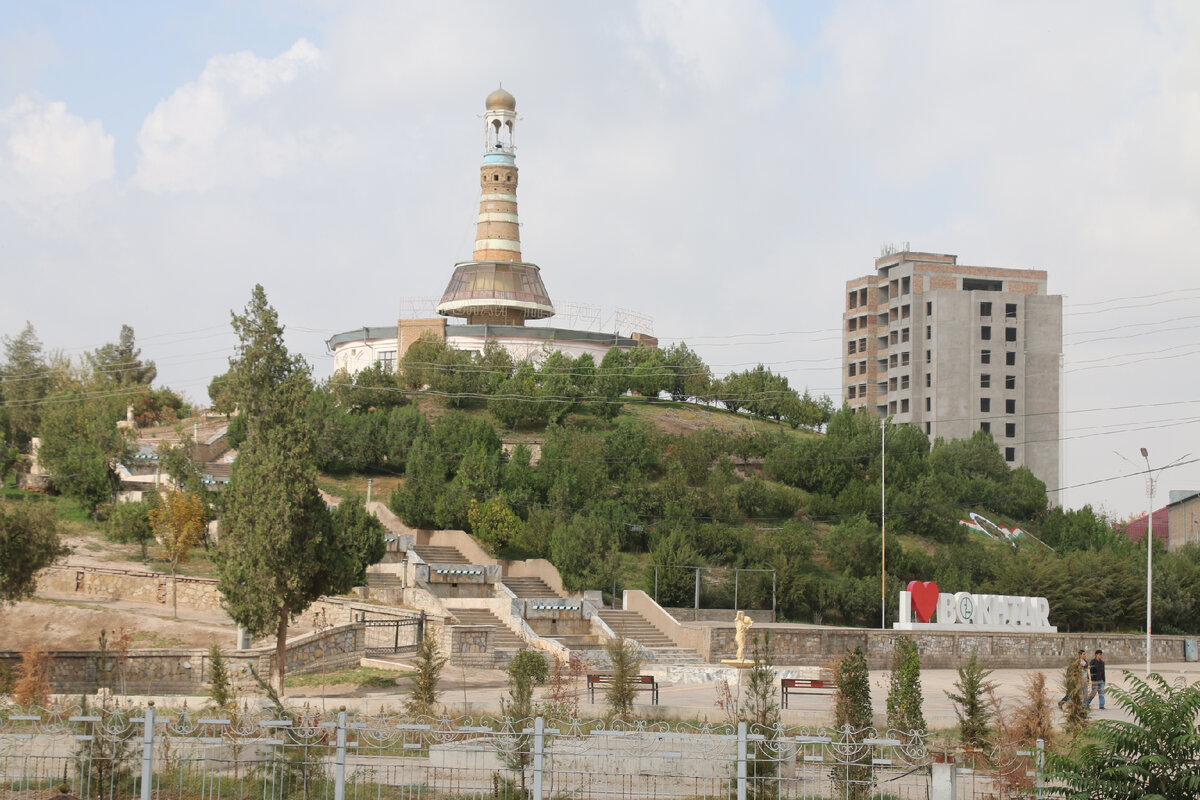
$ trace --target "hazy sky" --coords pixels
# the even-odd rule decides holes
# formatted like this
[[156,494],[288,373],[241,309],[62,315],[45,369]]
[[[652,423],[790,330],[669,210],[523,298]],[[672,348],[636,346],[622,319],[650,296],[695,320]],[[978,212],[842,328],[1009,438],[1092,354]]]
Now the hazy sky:
[[[260,281],[288,327],[289,344],[328,374],[327,336],[362,325],[393,325],[406,299],[441,295],[453,264],[472,255],[484,97],[500,82],[517,97],[522,240],[556,304],[590,303],[610,328],[618,308],[646,314],[663,343],[685,338],[721,374],[762,362],[800,387],[838,397],[843,283],[869,271],[885,242],[959,256],[960,263],[1046,269],[1051,292],[1065,295],[1064,485],[1067,505],[1098,504],[1122,516],[1146,507],[1145,484],[1125,461],[1146,446],[1155,465],[1200,455],[1200,263],[1200,4],[1189,2],[700,2],[58,3],[6,1],[0,16],[0,333],[15,334],[29,319],[48,348],[77,353],[115,339],[121,323],[130,323],[163,382],[199,402],[232,351],[229,315]],[[1158,492],[1200,486],[1199,462],[1165,472]]]

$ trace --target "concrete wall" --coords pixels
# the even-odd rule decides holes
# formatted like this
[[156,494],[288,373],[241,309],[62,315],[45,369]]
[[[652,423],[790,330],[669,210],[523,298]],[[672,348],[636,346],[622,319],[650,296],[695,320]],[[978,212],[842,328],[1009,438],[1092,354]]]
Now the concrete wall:
[[[737,610],[731,609],[700,609],[676,607],[664,608],[672,617],[681,622],[701,621],[708,622],[733,622],[736,617]],[[747,610],[743,609],[742,612],[756,623],[768,623],[774,621],[774,613],[769,610]]]
[[[890,667],[894,640],[900,636],[910,635],[918,645],[923,668],[954,668],[965,664],[974,649],[986,666],[998,668],[1059,668],[1081,648],[1089,653],[1103,648],[1107,663],[1115,665],[1145,663],[1145,637],[1137,634],[1100,635],[1068,633],[1047,634],[944,632],[905,633],[865,629],[800,627],[781,624],[767,624],[754,626],[750,635],[762,637],[769,633],[772,658],[776,665],[802,665],[821,666],[862,645],[871,669]],[[701,633],[699,651],[706,661],[715,662],[736,656],[735,627],[710,625],[694,628]],[[1183,662],[1185,636],[1154,636],[1153,641],[1153,661],[1158,662]]]
[[[183,648],[132,650],[122,663],[111,649],[103,663],[98,650],[54,651],[50,671],[52,692],[70,694],[91,693],[102,687],[124,694],[187,695],[205,694],[208,690],[210,660],[207,649]],[[365,651],[364,625],[352,623],[295,638],[287,643],[287,675],[357,666]],[[276,650],[273,645],[244,651],[222,651],[236,691],[243,694],[257,693],[258,688],[249,671],[251,666],[264,678],[270,676]],[[21,654],[11,651],[0,651],[0,663],[13,669],[21,660]]]
[[1187,544],[1200,543],[1200,494],[1175,504],[1168,506],[1168,528],[1169,534],[1168,549],[1173,551]]
[[699,653],[704,645],[704,629],[684,626],[666,610],[661,607],[646,593],[640,590],[624,590],[623,595],[622,608],[638,613],[667,636],[677,647],[694,649]]

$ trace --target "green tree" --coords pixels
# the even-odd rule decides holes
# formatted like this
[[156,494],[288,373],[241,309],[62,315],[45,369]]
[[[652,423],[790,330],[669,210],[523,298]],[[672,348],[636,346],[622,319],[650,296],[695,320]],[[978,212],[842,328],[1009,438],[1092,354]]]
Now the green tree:
[[435,512],[438,498],[445,491],[443,463],[432,441],[420,435],[413,443],[410,451],[404,481],[394,490],[389,502],[391,510],[398,515],[405,524],[417,528],[430,528],[435,526]]
[[[19,459],[19,451],[15,445],[12,445],[0,439],[0,488],[4,488],[7,482],[7,478]],[[0,413],[4,410],[0,408]]]
[[128,459],[131,452],[130,442],[115,425],[122,415],[119,403],[110,398],[95,398],[78,389],[49,399],[44,409],[39,430],[42,442],[38,455],[40,461],[52,476],[55,486],[65,495],[76,501],[95,516],[99,506],[109,501],[121,483],[115,465]]
[[[694,598],[695,572],[693,567],[701,566],[702,558],[691,542],[691,538],[682,527],[677,527],[653,544],[650,551],[650,564],[658,567],[657,586],[657,600],[661,605],[675,607],[692,605]],[[652,568],[646,573],[647,591],[652,593],[654,589],[654,576]]]
[[22,502],[18,503],[0,503],[0,604],[16,602],[31,595],[36,588],[36,573],[71,551],[60,542],[56,518],[50,505]]
[[909,741],[917,739],[927,731],[922,709],[923,701],[920,677],[920,659],[916,644],[908,636],[896,636],[894,646],[887,702],[888,727]]
[[522,526],[520,518],[515,515],[505,500],[499,497],[492,497],[482,503],[473,498],[469,501],[468,519],[472,533],[492,555],[496,555],[508,545],[510,541],[519,536]]
[[50,391],[52,384],[49,366],[43,352],[43,346],[32,325],[27,321],[20,334],[15,337],[4,336],[2,340],[5,352],[5,361],[0,370],[0,382],[11,442],[24,450],[28,445],[31,437],[37,434],[41,415],[41,402]]
[[418,646],[415,662],[416,667],[414,679],[404,706],[405,713],[411,718],[422,716],[431,716],[437,712],[441,673],[448,659],[441,655],[437,639],[431,635],[426,635]]
[[239,343],[229,374],[234,399],[246,420],[246,438],[234,463],[216,556],[223,604],[232,618],[254,634],[276,633],[275,672],[281,692],[286,662],[287,621],[323,594],[348,591],[360,566],[335,528],[316,486],[314,445],[303,415],[312,386],[304,359],[290,355],[283,343],[283,329],[261,286],[256,286],[244,313],[231,315]]
[[363,496],[348,491],[331,513],[331,523],[336,536],[342,541],[342,545],[351,556],[358,569],[354,577],[354,585],[364,585],[366,580],[366,568],[381,561],[386,553],[385,527],[378,518],[367,510]]
[[770,654],[770,636],[768,632],[761,644],[757,636],[753,637],[751,648],[753,664],[748,673],[745,694],[741,709],[741,718],[750,724],[750,733],[764,738],[755,740],[752,746],[753,759],[747,763],[748,797],[760,800],[779,797],[779,782],[775,779],[779,770],[778,749],[780,710],[776,699],[779,685]]
[[122,386],[142,385],[148,388],[158,374],[153,361],[143,361],[140,356],[142,351],[136,347],[133,327],[122,324],[118,342],[106,344],[85,356],[93,374],[93,378],[99,385]]
[[219,646],[214,641],[209,648],[209,671],[208,675],[209,689],[209,697],[214,711],[227,710],[234,706],[235,696],[230,671]]
[[1051,772],[1047,777],[1046,797],[1063,799],[1104,798],[1108,800],[1141,800],[1146,797],[1167,800],[1193,800],[1200,792],[1200,738],[1197,734],[1196,720],[1200,710],[1200,683],[1188,684],[1181,679],[1172,684],[1156,672],[1144,680],[1126,671],[1127,688],[1112,688],[1109,700],[1129,714],[1131,721],[1104,719],[1091,727],[1087,741],[1077,742],[1073,750],[1050,760]]
[[634,679],[640,672],[642,664],[642,656],[635,643],[619,636],[605,642],[605,650],[611,665],[611,680],[606,689],[606,700],[611,716],[617,719],[625,720],[631,716],[636,693]]
[[977,748],[982,747],[987,743],[991,730],[992,711],[988,702],[987,695],[994,687],[994,683],[986,679],[992,671],[985,668],[978,659],[977,651],[973,650],[967,664],[957,667],[958,679],[954,684],[955,692],[946,692],[946,696],[952,701],[959,726],[959,732],[964,746]]
[[854,650],[844,655],[836,664],[834,670],[834,721],[842,746],[840,759],[846,763],[833,768],[831,778],[839,795],[850,800],[863,800],[871,795],[873,777],[870,765],[871,746],[857,744],[869,737],[872,721],[869,673],[862,647],[857,645]]
[[119,502],[112,505],[108,510],[104,526],[105,535],[109,540],[121,543],[133,543],[139,545],[143,562],[147,559],[147,544],[154,539],[154,532],[149,517],[149,510],[156,505],[152,502]]
[[[546,657],[538,650],[522,650],[517,652],[510,662],[506,670],[509,688],[509,698],[500,700],[502,716],[508,718],[517,730],[525,729],[526,721],[534,714],[533,701],[534,686],[545,684],[549,672]],[[509,769],[520,770],[520,789],[522,797],[526,796],[526,769],[532,758],[531,735],[521,734],[516,744],[505,756],[506,765]]]
[[685,342],[679,342],[667,349],[664,353],[666,367],[671,375],[671,384],[668,390],[675,401],[685,401],[691,398],[705,397],[710,391],[712,379],[710,368],[705,364],[698,354],[688,348]]

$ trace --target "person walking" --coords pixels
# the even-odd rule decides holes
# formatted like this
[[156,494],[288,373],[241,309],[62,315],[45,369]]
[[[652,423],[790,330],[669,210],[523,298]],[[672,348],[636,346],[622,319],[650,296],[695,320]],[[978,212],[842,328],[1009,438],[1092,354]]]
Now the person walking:
[[1088,692],[1089,670],[1089,663],[1086,657],[1086,650],[1079,650],[1075,661],[1076,665],[1080,670],[1080,682],[1078,692],[1078,696],[1073,697],[1068,693],[1057,703],[1058,707],[1061,711],[1064,705],[1069,702],[1076,703],[1085,698]]
[[1106,680],[1105,673],[1105,667],[1102,650],[1096,649],[1093,659],[1089,663],[1089,671],[1091,683],[1091,690],[1086,699],[1085,704],[1089,707],[1093,697],[1099,697],[1099,710],[1105,710],[1105,699],[1104,692]]

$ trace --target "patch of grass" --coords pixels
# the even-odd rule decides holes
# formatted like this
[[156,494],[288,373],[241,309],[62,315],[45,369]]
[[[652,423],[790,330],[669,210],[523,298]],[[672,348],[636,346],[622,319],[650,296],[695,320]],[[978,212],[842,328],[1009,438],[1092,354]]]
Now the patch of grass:
[[407,671],[398,671],[369,667],[352,668],[325,673],[308,673],[285,678],[285,686],[289,688],[318,688],[324,685],[328,687],[337,686],[341,688],[350,687],[361,688],[396,688],[397,679],[411,677],[414,673]]
[[186,646],[186,642],[182,639],[168,635],[164,636],[154,632],[137,631],[131,634],[131,641],[136,645],[142,645],[147,648],[169,648]]
[[386,503],[393,490],[401,483],[401,477],[393,475],[369,475],[355,473],[335,474],[319,473],[318,478],[318,487],[329,494],[341,497],[352,491],[365,498],[368,478],[372,479],[372,500]]

